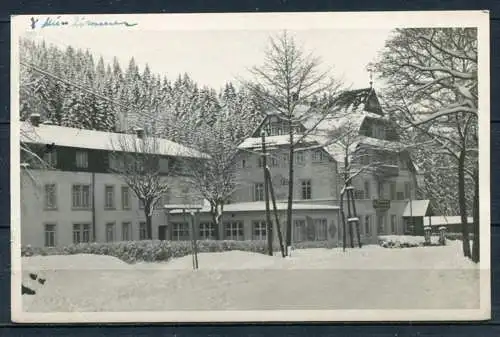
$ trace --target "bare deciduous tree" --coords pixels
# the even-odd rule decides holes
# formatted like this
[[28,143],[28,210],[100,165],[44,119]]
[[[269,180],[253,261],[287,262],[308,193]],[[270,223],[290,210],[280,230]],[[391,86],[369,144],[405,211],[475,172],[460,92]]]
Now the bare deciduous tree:
[[159,138],[152,133],[146,133],[141,129],[136,129],[137,135],[131,134],[119,134],[111,139],[111,171],[123,180],[136,195],[142,204],[146,220],[146,235],[148,239],[152,239],[152,218],[155,207],[162,198],[174,185],[173,178],[178,178],[186,162],[202,155],[195,151],[165,139]]
[[[253,67],[251,71],[255,78],[253,82],[247,83],[247,87],[263,104],[276,112],[278,117],[283,123],[287,129],[285,133],[289,135],[289,171],[288,200],[285,243],[288,248],[291,244],[293,188],[294,174],[294,150],[315,127],[331,113],[332,104],[340,89],[340,83],[331,77],[329,71],[322,71],[320,59],[304,51],[286,31],[277,36],[270,38],[269,46],[265,53],[264,63],[260,66]],[[315,124],[302,133],[297,131],[297,126],[314,116],[318,117]],[[313,107],[309,104],[314,98],[323,94],[330,100],[325,100]]]
[[238,149],[234,139],[231,136],[231,130],[234,126],[233,122],[238,122],[228,116],[228,119],[218,119],[212,126],[204,125],[198,125],[197,131],[190,135],[193,142],[193,147],[209,156],[208,160],[198,161],[191,161],[186,167],[189,182],[193,189],[199,192],[202,197],[210,204],[210,212],[215,226],[219,228],[222,218],[224,207],[228,202],[234,191],[237,186],[237,157]]

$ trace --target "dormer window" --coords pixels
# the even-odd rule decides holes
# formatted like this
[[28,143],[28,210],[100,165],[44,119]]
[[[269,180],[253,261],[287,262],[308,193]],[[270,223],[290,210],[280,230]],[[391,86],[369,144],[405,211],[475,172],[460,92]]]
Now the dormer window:
[[88,168],[88,152],[84,151],[76,151],[76,167],[79,168]]
[[324,152],[320,150],[317,150],[313,152],[313,162],[321,162],[325,160],[326,158],[326,156]]
[[385,126],[381,125],[373,125],[372,130],[372,135],[374,138],[381,139],[386,139]]
[[45,153],[44,152],[43,159],[44,161],[49,167],[54,168],[57,166],[57,153],[55,149],[52,149]]

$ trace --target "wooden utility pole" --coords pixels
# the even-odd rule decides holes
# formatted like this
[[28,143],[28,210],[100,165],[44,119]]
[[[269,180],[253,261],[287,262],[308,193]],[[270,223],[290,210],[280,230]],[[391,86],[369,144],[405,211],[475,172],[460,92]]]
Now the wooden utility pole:
[[[347,191],[348,219],[348,220],[350,234],[351,238],[350,239],[351,248],[354,248],[353,225],[355,226],[356,236],[358,243],[360,249],[362,247],[360,235],[359,220],[356,210],[354,194],[354,189],[349,180],[349,182],[346,189]],[[352,206],[352,212],[350,211]]]
[[351,191],[351,195],[353,214],[353,219],[355,220],[356,232],[358,244],[359,248],[362,248],[362,246],[360,234],[360,222],[359,218],[357,214],[356,208],[354,195],[354,191],[352,189]]
[[269,192],[268,179],[266,179],[267,173],[266,175],[267,165],[267,156],[265,138],[266,135],[264,129],[261,133],[262,147],[263,168],[264,178],[264,190],[265,196],[266,218],[266,231],[267,235],[268,253],[271,257],[273,254],[273,240],[272,223],[270,213],[269,196]]
[[196,228],[198,228],[197,219],[195,212],[191,212],[192,226],[192,231],[191,229],[192,235],[192,242],[193,262],[193,269],[198,269],[198,257],[197,252],[198,254],[197,237],[197,233]]
[[275,218],[276,226],[280,248],[282,255],[282,257],[286,257],[287,254],[284,247],[283,238],[281,230],[281,226],[279,221],[277,205],[276,204],[276,200],[274,192],[274,188],[272,182],[270,171],[270,170],[266,168],[266,180],[267,180],[270,187],[271,196],[272,200]]

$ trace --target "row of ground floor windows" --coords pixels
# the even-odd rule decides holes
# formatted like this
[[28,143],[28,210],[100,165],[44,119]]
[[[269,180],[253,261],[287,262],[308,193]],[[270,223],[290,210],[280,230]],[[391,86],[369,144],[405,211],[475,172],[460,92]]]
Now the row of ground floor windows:
[[[123,222],[121,225],[121,233],[117,233],[116,224],[114,223],[107,223],[105,226],[105,242],[122,241],[128,241],[133,240],[132,227],[132,222]],[[73,224],[72,233],[72,240],[73,244],[88,243],[92,241],[92,235],[91,224],[87,223],[80,224]],[[46,247],[53,247],[57,245],[57,224],[45,224],[44,229],[44,243]],[[146,240],[146,222],[139,222],[139,240]]]
[[[294,220],[292,237],[294,242],[313,241],[321,241],[328,240],[328,236],[329,228],[327,219],[323,218],[315,219],[309,218],[307,219],[298,219]],[[245,237],[244,225],[242,221],[233,221],[223,223],[223,232],[221,237],[226,240],[243,240],[247,239],[256,240],[265,240],[267,236],[267,229],[266,222],[262,220],[256,220],[251,222],[252,227],[251,232],[251,237]],[[122,241],[130,241],[135,239],[144,240],[147,238],[146,222],[139,222],[138,235],[134,235],[132,227],[132,222],[122,222],[118,228],[116,223],[105,223],[105,242]],[[395,234],[397,231],[397,219],[396,215],[389,215],[389,224],[386,223],[386,217],[382,216],[376,217],[372,215],[360,216],[360,231],[365,235],[373,235],[373,220],[377,219],[377,234]],[[74,244],[83,243],[87,243],[92,241],[92,231],[91,224],[87,223],[73,224],[72,231],[72,240]],[[190,224],[186,223],[171,223],[171,240],[180,241],[190,240],[191,236],[190,231]],[[198,239],[205,240],[215,239],[218,237],[216,227],[213,223],[199,223],[197,234]],[[57,228],[56,224],[45,224],[44,232],[45,238],[45,246],[51,247],[57,245]],[[334,221],[330,229],[332,237],[341,232],[341,228],[337,228]]]

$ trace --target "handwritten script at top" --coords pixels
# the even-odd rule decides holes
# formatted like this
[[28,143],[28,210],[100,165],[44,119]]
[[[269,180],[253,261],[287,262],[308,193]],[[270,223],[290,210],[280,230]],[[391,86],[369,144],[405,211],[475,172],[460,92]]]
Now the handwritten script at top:
[[120,21],[116,20],[108,21],[105,20],[101,21],[91,20],[86,18],[82,16],[78,16],[74,17],[71,21],[63,19],[60,16],[56,17],[47,17],[43,19],[31,17],[31,28],[34,29],[38,28],[59,27],[71,26],[72,27],[96,27],[117,26],[121,26],[132,27],[137,25],[137,23],[132,23],[125,21]]

